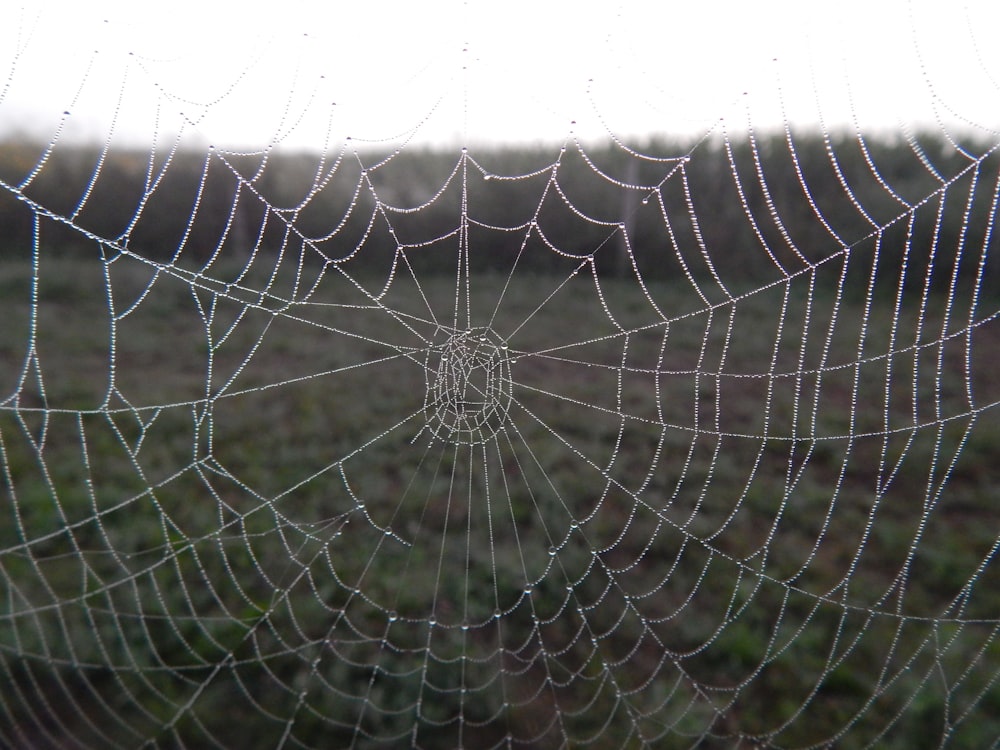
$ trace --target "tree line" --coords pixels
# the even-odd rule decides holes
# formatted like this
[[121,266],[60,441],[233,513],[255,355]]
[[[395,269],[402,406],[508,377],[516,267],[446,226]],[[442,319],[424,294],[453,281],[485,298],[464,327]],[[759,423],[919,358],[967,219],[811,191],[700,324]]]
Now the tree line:
[[[48,252],[72,253],[101,242],[158,261],[198,265],[216,257],[245,258],[252,253],[303,252],[309,261],[351,263],[358,272],[382,270],[403,252],[426,272],[454,270],[456,249],[467,247],[469,264],[508,269],[515,258],[524,269],[555,270],[590,256],[600,274],[630,274],[634,268],[651,280],[685,273],[700,280],[717,276],[760,284],[831,258],[878,252],[880,268],[933,261],[936,285],[947,284],[955,268],[964,279],[979,273],[995,214],[999,158],[995,143],[955,142],[928,133],[902,136],[786,132],[705,139],[697,143],[655,138],[634,146],[617,143],[454,149],[410,148],[382,153],[350,147],[327,154],[182,149],[149,151],[62,144],[52,146],[21,140],[0,142],[0,233],[3,257],[27,256],[37,240]],[[986,273],[997,275],[997,263],[987,256]]]

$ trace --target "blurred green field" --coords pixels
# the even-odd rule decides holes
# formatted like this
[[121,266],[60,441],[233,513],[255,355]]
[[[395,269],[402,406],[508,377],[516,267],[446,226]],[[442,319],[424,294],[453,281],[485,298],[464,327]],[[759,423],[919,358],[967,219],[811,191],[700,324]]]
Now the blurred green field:
[[[987,747],[1000,738],[1000,573],[992,555],[1000,533],[1000,433],[996,299],[962,288],[951,298],[909,287],[897,302],[895,277],[879,276],[869,302],[863,286],[840,291],[836,264],[728,301],[718,288],[565,275],[477,276],[457,290],[455,277],[399,273],[393,284],[305,267],[215,266],[205,273],[121,257],[110,263],[43,256],[35,273],[27,261],[0,262],[0,447],[4,472],[0,525],[0,738],[24,746],[423,746],[626,747],[751,746],[924,747]],[[428,344],[448,330],[488,326],[509,348],[512,400],[503,429],[484,442],[434,440],[427,406]]]

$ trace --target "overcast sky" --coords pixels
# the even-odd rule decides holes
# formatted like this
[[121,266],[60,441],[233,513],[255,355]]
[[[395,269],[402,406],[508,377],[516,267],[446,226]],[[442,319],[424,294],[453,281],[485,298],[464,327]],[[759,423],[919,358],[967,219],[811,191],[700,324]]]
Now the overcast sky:
[[1000,131],[1000,1],[841,0],[837,3],[765,0],[730,2],[626,0],[599,4],[540,0],[317,3],[284,0],[261,3],[164,2],[156,12],[139,3],[35,2],[6,15],[0,33],[0,135],[18,131],[49,139],[61,125],[72,137],[148,144],[183,133],[196,144],[245,147],[332,148],[349,136],[356,141],[425,142],[471,145],[501,141],[562,141],[571,131],[586,138],[656,134],[697,135],[714,129],[773,128],[785,122],[898,130],[901,125],[960,127],[994,134]]

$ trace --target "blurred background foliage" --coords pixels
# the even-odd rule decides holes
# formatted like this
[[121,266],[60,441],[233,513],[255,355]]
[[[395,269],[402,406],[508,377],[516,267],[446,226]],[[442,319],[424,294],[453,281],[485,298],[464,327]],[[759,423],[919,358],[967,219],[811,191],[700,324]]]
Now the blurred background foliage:
[[[325,155],[271,151],[247,155],[219,150],[139,151],[60,144],[53,147],[21,140],[0,142],[0,177],[9,188],[0,192],[0,236],[4,237],[3,257],[28,256],[34,243],[33,214],[19,203],[35,201],[54,222],[39,237],[48,252],[72,253],[93,234],[146,258],[196,268],[215,257],[243,261],[254,252],[274,253],[304,244],[315,261],[337,260],[363,249],[351,266],[386,273],[400,245],[427,248],[410,256],[425,271],[452,271],[449,254],[432,252],[436,243],[456,236],[467,197],[472,263],[502,270],[521,249],[525,233],[512,230],[535,220],[540,234],[568,253],[594,256],[599,273],[627,276],[633,258],[643,278],[668,280],[690,272],[700,283],[718,272],[724,284],[759,286],[850,248],[871,251],[876,235],[881,235],[880,263],[898,269],[909,244],[923,262],[934,253],[934,284],[947,286],[955,262],[965,278],[977,273],[994,192],[977,184],[994,180],[1000,155],[987,144],[950,142],[926,133],[909,137],[801,134],[787,133],[686,143],[657,138],[629,149],[615,142],[588,146],[572,141],[559,151],[543,146],[495,147],[474,152],[421,148],[377,152],[348,149]],[[527,251],[521,261],[537,271],[553,270],[560,260],[551,253]],[[990,260],[984,270],[995,279],[1000,262]],[[631,246],[626,249],[616,225],[626,228]]]

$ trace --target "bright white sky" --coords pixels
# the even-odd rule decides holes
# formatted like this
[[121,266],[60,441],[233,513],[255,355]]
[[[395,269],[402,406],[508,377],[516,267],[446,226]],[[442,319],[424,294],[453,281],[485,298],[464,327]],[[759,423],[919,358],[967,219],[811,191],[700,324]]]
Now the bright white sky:
[[701,134],[713,128],[776,128],[787,118],[794,124],[898,129],[901,124],[1000,132],[1000,3],[995,0],[841,0],[611,1],[592,11],[577,0],[405,0],[317,3],[277,0],[268,3],[168,2],[155,11],[133,2],[40,2],[6,13],[0,33],[0,136],[19,131],[50,139],[67,110],[66,132],[73,137],[150,144],[182,133],[201,145],[303,148],[334,147],[343,140],[464,144],[504,141],[562,141],[571,131],[584,137]]

